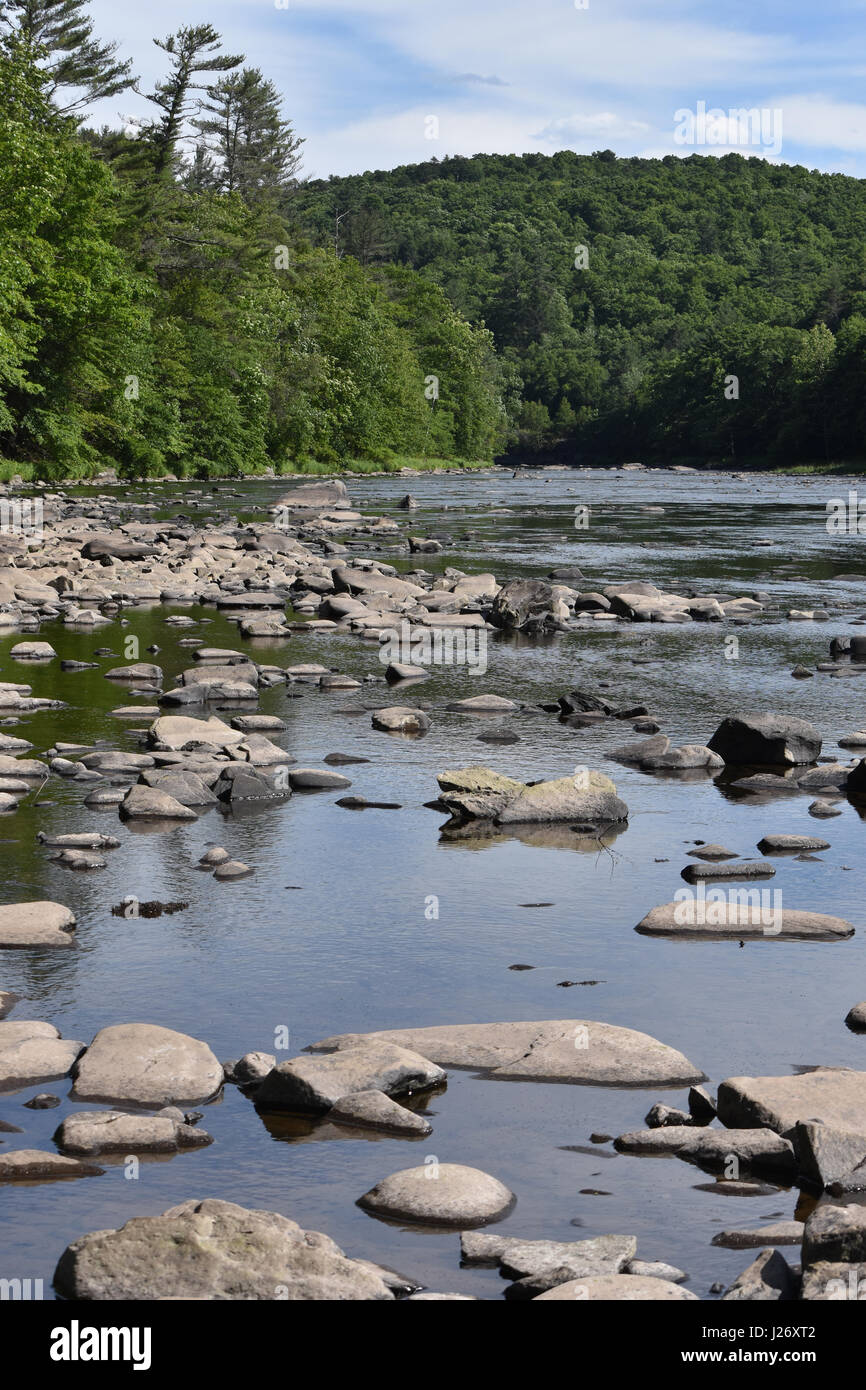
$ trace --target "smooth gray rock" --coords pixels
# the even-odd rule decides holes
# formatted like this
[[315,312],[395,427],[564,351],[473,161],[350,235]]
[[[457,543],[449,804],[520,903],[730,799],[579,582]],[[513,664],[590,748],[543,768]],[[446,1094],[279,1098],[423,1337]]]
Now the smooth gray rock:
[[175,1153],[181,1149],[206,1146],[212,1142],[211,1137],[204,1131],[164,1114],[158,1115],[139,1115],[110,1110],[90,1112],[76,1112],[65,1119],[54,1135],[55,1144],[66,1154],[95,1156],[110,1152],[133,1153]]
[[621,1274],[571,1280],[538,1295],[534,1301],[694,1301],[698,1296],[677,1284],[661,1278]]
[[16,1089],[67,1076],[84,1048],[84,1043],[61,1038],[59,1031],[51,1023],[36,1021],[0,1021],[0,1090]]
[[844,919],[824,914],[779,907],[762,902],[759,889],[738,889],[739,901],[732,901],[734,890],[717,890],[723,897],[717,900],[710,897],[711,889],[702,903],[696,896],[654,907],[634,929],[641,934],[667,936],[765,938],[769,940],[788,939],[811,939],[821,942],[842,939],[854,935],[854,927]]
[[277,1300],[304,1301],[391,1300],[393,1295],[382,1278],[365,1263],[348,1259],[328,1236],[305,1230],[284,1216],[213,1199],[187,1201],[157,1216],[134,1218],[118,1230],[99,1230],[74,1241],[62,1254],[55,1275],[56,1288],[66,1298],[78,1300]]
[[736,880],[741,879],[766,879],[775,876],[775,868],[765,861],[749,861],[739,859],[735,861],[691,864],[682,869],[681,877],[688,882]]
[[515,1201],[513,1193],[497,1179],[478,1169],[454,1163],[436,1163],[397,1172],[382,1180],[359,1199],[359,1205],[377,1215],[435,1226],[459,1227],[481,1225],[497,1220],[506,1214]]
[[128,791],[119,807],[119,813],[122,819],[171,820],[197,820],[196,812],[190,807],[184,805],[173,796],[159,789],[137,784]]
[[539,1022],[515,1022],[455,1025],[332,1036],[311,1046],[312,1052],[351,1048],[363,1042],[387,1042],[416,1051],[439,1065],[473,1068],[498,1079],[554,1081],[619,1086],[683,1086],[706,1079],[684,1055],[646,1034],[611,1024],[580,1020],[547,1020]]
[[75,1065],[74,1099],[108,1102],[127,1102],[150,1106],[192,1103],[208,1100],[216,1094],[223,1082],[223,1068],[206,1043],[179,1032],[153,1024],[130,1023],[109,1026],[99,1031],[90,1046]]
[[293,768],[289,773],[289,782],[293,791],[304,790],[329,790],[346,788],[352,785],[351,780],[343,775],[328,769],[304,768]]
[[65,1179],[102,1175],[104,1170],[99,1167],[72,1157],[51,1152],[32,1149],[20,1149],[7,1153],[0,1153],[0,1183],[6,1182]]
[[262,1051],[253,1051],[243,1055],[239,1060],[225,1065],[225,1071],[226,1079],[234,1084],[241,1085],[261,1082],[273,1069],[277,1065],[275,1056]]
[[328,1121],[352,1127],[357,1127],[413,1136],[429,1135],[433,1130],[429,1121],[396,1102],[379,1090],[372,1089],[341,1097],[327,1114]]
[[758,843],[757,848],[763,853],[786,853],[795,851],[808,852],[815,852],[830,849],[830,843],[818,837],[794,834],[771,834],[763,837]]
[[51,901],[41,901],[0,906],[0,948],[67,948],[74,945],[75,915],[67,908]]
[[378,1090],[389,1096],[403,1095],[440,1085],[447,1078],[444,1070],[416,1052],[387,1040],[371,1039],[345,1049],[321,1055],[302,1055],[278,1064],[263,1081],[256,1097],[256,1105],[263,1110],[284,1109],[305,1112],[325,1112],[345,1097],[371,1090]]

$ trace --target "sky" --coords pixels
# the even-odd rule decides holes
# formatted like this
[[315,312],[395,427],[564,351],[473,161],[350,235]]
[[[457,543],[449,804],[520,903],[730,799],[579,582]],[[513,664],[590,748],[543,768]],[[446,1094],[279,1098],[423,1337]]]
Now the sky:
[[[760,5],[738,0],[402,0],[183,0],[93,0],[91,10],[99,37],[117,39],[147,89],[165,72],[166,58],[151,42],[186,24],[210,22],[223,36],[227,50],[244,53],[284,93],[284,111],[305,141],[302,176],[324,178],[460,154],[614,150],[620,156],[719,154],[731,149],[779,162],[866,177],[866,0],[766,0]],[[155,109],[132,91],[94,108],[92,121],[113,125]],[[737,111],[758,113],[743,120]]]

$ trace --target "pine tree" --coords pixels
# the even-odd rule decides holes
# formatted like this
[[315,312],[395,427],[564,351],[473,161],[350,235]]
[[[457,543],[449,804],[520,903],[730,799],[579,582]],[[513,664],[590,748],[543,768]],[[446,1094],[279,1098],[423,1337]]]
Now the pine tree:
[[178,146],[183,134],[185,121],[189,115],[193,91],[208,90],[207,84],[193,81],[197,74],[231,71],[243,61],[243,55],[220,54],[221,36],[210,24],[183,27],[163,40],[155,39],[154,43],[172,58],[170,75],[163,81],[157,83],[152,93],[143,94],[163,112],[150,130],[149,138],[155,151],[155,174],[162,176],[173,170],[178,157]]
[[87,0],[0,0],[0,23],[8,34],[18,35],[47,76],[46,93],[62,113],[69,115],[97,100],[116,95],[132,86],[131,62],[117,60],[117,42],[102,43],[93,37],[93,25],[86,13]]
[[265,79],[258,68],[245,68],[239,73],[232,73],[207,89],[207,99],[202,104],[203,116],[192,122],[209,144],[221,168],[220,187],[227,192],[238,192],[249,203],[264,194],[285,190],[295,181],[300,165],[299,151],[303,141],[295,135],[290,123],[282,117],[280,97],[273,83]]

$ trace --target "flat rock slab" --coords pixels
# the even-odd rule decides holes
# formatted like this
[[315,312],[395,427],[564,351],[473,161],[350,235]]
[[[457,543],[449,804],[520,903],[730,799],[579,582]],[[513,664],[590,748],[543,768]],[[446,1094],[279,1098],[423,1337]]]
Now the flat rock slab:
[[274,1212],[247,1209],[232,1203],[211,1199],[188,1201],[158,1216],[134,1218],[119,1230],[98,1230],[70,1244],[61,1256],[55,1275],[55,1285],[64,1297],[77,1300],[273,1300],[306,1301],[391,1300],[394,1294],[369,1264],[347,1258],[329,1236],[305,1230],[289,1219]]
[[76,1178],[101,1175],[105,1170],[95,1165],[49,1151],[23,1150],[0,1154],[0,1182],[46,1180]]
[[67,908],[50,900],[0,906],[0,948],[68,948],[74,944],[75,915]]
[[211,1099],[222,1086],[224,1069],[206,1043],[173,1030],[151,1024],[131,1023],[110,1026],[99,1031],[75,1068],[74,1099],[107,1102],[125,1102],[147,1106],[193,1103]]
[[796,1167],[792,1143],[767,1129],[707,1129],[690,1126],[669,1126],[662,1128],[631,1132],[620,1136],[613,1143],[618,1152],[648,1155],[672,1154],[712,1170],[724,1170],[732,1157],[749,1170],[793,1173]]
[[625,1274],[615,1274],[568,1281],[537,1296],[534,1301],[696,1301],[697,1295],[675,1283],[656,1277]]
[[169,1115],[138,1115],[115,1111],[84,1112],[73,1113],[65,1119],[53,1137],[60,1150],[66,1154],[94,1156],[110,1152],[133,1153],[174,1153],[183,1148],[202,1147],[213,1142],[208,1134]]
[[739,859],[735,862],[710,862],[688,865],[681,871],[681,877],[688,882],[731,880],[740,879],[765,879],[775,876],[775,868],[764,860],[758,861],[748,861]]
[[376,1130],[416,1137],[430,1134],[433,1126],[423,1116],[416,1114],[378,1090],[369,1090],[342,1097],[327,1114],[328,1120],[345,1126]]
[[85,1047],[81,1042],[61,1039],[58,1029],[46,1021],[0,1021],[0,1090],[15,1089],[67,1076]]
[[429,1225],[452,1227],[477,1226],[499,1219],[509,1211],[515,1200],[513,1193],[497,1179],[478,1169],[458,1164],[426,1165],[400,1171],[383,1180],[359,1199],[359,1205],[379,1216]]
[[716,1233],[711,1240],[711,1245],[734,1249],[756,1248],[781,1245],[800,1245],[803,1238],[804,1224],[796,1221],[781,1221],[756,1228],[735,1228]]
[[674,1049],[641,1032],[605,1023],[576,1020],[453,1025],[335,1036],[312,1045],[311,1052],[329,1052],[354,1047],[363,1042],[389,1042],[415,1051],[441,1066],[463,1067],[483,1071],[496,1079],[531,1080],[619,1086],[684,1086],[707,1079],[690,1061]]
[[532,1298],[544,1291],[568,1280],[623,1272],[634,1258],[637,1242],[634,1236],[604,1235],[582,1241],[570,1242],[531,1240],[467,1231],[461,1235],[461,1263],[469,1265],[496,1265],[504,1277],[517,1281],[505,1296],[511,1298]]
[[832,1068],[823,1068],[802,1075],[773,1077],[734,1077],[721,1082],[718,1093],[718,1112],[721,1122],[732,1127],[767,1127],[793,1141],[798,1123],[812,1122],[824,1124],[860,1135],[866,1135],[866,1072]]
[[711,862],[734,859],[739,857],[737,853],[719,844],[711,843],[702,845],[692,850],[687,851],[688,856]]
[[256,1106],[261,1109],[286,1109],[303,1112],[324,1112],[346,1097],[373,1090],[392,1096],[428,1089],[444,1082],[447,1076],[443,1069],[416,1052],[383,1037],[367,1039],[345,1049],[321,1055],[303,1055],[278,1064],[265,1078],[256,1096]]
[[241,731],[231,728],[215,716],[208,719],[198,719],[186,716],[161,716],[155,720],[149,731],[148,742],[152,748],[179,751],[201,747],[209,749],[230,748],[243,741],[244,735]]
[[700,937],[746,937],[758,939],[808,939],[828,941],[848,938],[854,934],[854,927],[844,919],[830,915],[778,907],[757,897],[750,899],[749,893],[759,894],[761,890],[740,890],[740,901],[731,901],[733,890],[709,889],[703,899],[696,895],[652,908],[636,927],[635,931],[645,935]]
[[763,854],[797,852],[813,852],[822,851],[830,848],[830,843],[819,837],[804,835],[775,834],[764,836],[758,843],[757,847]]
[[292,790],[329,790],[346,788],[352,785],[350,779],[341,774],[329,769],[303,768],[296,768],[289,771],[289,782]]

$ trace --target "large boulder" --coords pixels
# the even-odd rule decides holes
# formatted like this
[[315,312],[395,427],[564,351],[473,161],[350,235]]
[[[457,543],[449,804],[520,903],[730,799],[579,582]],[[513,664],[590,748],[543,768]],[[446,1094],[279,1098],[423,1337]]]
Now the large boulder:
[[141,1022],[108,1026],[100,1030],[75,1067],[74,1099],[102,1102],[125,1102],[152,1107],[199,1102],[210,1099],[218,1092],[223,1082],[223,1068],[207,1044],[189,1036],[161,1026]]
[[730,1077],[719,1085],[717,1105],[719,1118],[723,1124],[733,1127],[767,1127],[797,1143],[797,1128],[800,1123],[819,1123],[862,1136],[866,1135],[866,1072],[837,1068],[821,1068],[800,1075],[767,1077]]
[[551,612],[554,598],[551,586],[543,580],[526,579],[508,581],[499,590],[494,599],[490,615],[491,620],[496,626],[511,629],[520,629],[534,618],[543,617]]
[[261,1110],[281,1109],[318,1112],[325,1111],[347,1096],[374,1089],[388,1096],[404,1095],[414,1091],[428,1089],[445,1081],[447,1075],[441,1068],[416,1052],[384,1040],[369,1040],[352,1047],[326,1055],[300,1056],[278,1064],[265,1078],[256,1096],[256,1104]]
[[509,1022],[435,1026],[364,1034],[335,1035],[311,1046],[310,1051],[323,1052],[355,1048],[359,1043],[386,1042],[414,1051],[442,1067],[455,1066],[484,1072],[497,1079],[554,1081],[619,1086],[685,1086],[706,1078],[683,1054],[642,1032],[605,1023],[580,1020],[547,1020],[538,1022]]
[[74,1241],[62,1254],[55,1275],[55,1286],[64,1297],[76,1300],[272,1300],[309,1301],[390,1300],[393,1296],[381,1276],[366,1262],[350,1260],[327,1235],[305,1230],[284,1216],[213,1199],[187,1201],[157,1216],[134,1218],[118,1230],[99,1230]]
[[803,719],[772,713],[756,713],[733,716],[724,719],[708,743],[708,747],[730,764],[776,766],[796,766],[815,762],[821,751],[822,739],[812,725]]

